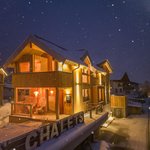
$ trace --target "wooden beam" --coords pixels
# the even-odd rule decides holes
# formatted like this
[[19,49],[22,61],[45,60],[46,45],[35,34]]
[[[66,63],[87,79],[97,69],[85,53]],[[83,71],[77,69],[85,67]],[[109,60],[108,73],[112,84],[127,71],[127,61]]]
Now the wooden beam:
[[56,115],[56,119],[59,119],[59,89],[60,88],[56,87],[56,100],[55,105]]

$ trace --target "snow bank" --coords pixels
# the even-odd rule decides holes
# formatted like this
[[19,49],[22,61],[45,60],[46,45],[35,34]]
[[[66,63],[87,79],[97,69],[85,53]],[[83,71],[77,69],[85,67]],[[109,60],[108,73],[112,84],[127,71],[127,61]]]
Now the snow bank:
[[102,141],[98,141],[94,143],[91,144],[92,149],[95,150],[109,150],[110,148],[110,144],[103,140]]
[[3,105],[5,106],[1,106],[0,109],[0,128],[3,127],[8,124],[9,120],[9,119],[8,115],[9,116],[11,112],[11,104],[10,103],[6,103],[6,104]]

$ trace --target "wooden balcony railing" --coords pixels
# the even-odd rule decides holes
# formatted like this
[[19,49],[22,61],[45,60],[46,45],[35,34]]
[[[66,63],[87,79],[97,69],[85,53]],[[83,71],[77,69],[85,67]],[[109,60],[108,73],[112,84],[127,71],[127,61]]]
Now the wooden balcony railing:
[[17,73],[13,75],[13,77],[12,82],[14,87],[50,87],[48,86],[53,87],[51,86],[55,87],[57,86],[58,87],[65,87],[72,86],[72,74],[67,72],[55,71],[51,71],[53,72],[38,72],[22,73]]
[[32,106],[33,105],[29,104],[24,103],[26,104],[20,103],[11,103],[11,115],[18,115],[32,117]]

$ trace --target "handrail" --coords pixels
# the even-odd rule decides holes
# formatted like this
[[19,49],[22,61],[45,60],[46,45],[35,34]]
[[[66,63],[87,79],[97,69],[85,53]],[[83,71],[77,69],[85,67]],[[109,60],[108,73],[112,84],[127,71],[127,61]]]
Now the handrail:
[[16,103],[12,102],[11,105],[11,115],[23,115],[27,116],[32,117],[32,104],[26,103],[18,103],[14,102]]

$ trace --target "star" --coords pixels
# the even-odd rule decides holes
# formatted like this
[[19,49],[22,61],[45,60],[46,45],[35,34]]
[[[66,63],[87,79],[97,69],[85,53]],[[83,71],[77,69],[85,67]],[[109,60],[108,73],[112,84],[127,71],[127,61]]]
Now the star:
[[36,19],[34,18],[31,20],[34,22],[36,22]]
[[114,4],[111,4],[112,7],[114,7]]
[[143,33],[143,32],[146,30],[142,29],[139,31]]
[[121,28],[119,28],[118,31],[121,32]]
[[135,41],[133,40],[130,41],[133,43],[135,43]]
[[148,22],[144,25],[149,26],[150,24],[149,22]]
[[78,45],[80,43],[78,39],[76,42]]
[[86,29],[83,27],[80,29],[83,31]]
[[28,4],[31,5],[31,2],[29,0]]
[[108,34],[108,37],[111,38],[112,36],[112,34]]
[[117,15],[116,17],[115,15],[115,19],[118,19]]
[[87,35],[83,35],[85,36],[82,38],[87,39]]
[[42,15],[45,13],[42,11],[41,14]]

